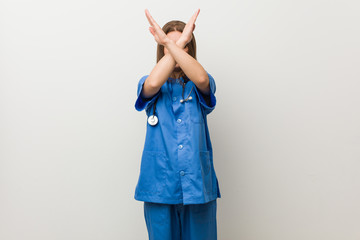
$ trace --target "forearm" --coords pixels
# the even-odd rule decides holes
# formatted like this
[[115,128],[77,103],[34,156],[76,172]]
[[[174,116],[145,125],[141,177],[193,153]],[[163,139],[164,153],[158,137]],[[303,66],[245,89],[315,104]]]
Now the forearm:
[[[153,69],[147,78],[144,83],[143,92],[142,91],[143,96],[147,98],[152,96],[156,94],[164,83],[165,83],[173,71],[176,64],[175,60],[171,54],[165,54],[159,61]],[[183,42],[178,41],[176,44],[179,48],[180,50],[186,52],[182,49],[186,46]]]
[[181,49],[174,41],[170,40],[165,45],[169,52],[173,57],[175,61],[179,64],[182,70],[183,70],[187,77],[189,77],[200,90],[204,93],[209,93],[210,89],[209,84],[209,79],[207,74],[205,70],[199,62],[186,52]]

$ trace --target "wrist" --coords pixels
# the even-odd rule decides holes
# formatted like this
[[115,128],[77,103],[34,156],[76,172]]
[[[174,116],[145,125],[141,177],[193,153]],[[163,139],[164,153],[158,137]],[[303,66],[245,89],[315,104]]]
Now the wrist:
[[185,48],[186,44],[186,42],[180,39],[176,42],[176,45],[183,49]]
[[176,43],[172,40],[168,38],[167,38],[163,45],[164,47],[168,47],[167,46],[174,43],[174,44]]

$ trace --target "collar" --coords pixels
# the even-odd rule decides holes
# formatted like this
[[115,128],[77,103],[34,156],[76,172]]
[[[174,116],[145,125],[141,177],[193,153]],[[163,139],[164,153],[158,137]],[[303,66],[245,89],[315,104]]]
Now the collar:
[[175,78],[177,79],[169,77],[168,80],[169,82],[174,83],[178,83],[182,85],[185,83],[185,84],[190,80],[187,76],[183,76],[185,77]]

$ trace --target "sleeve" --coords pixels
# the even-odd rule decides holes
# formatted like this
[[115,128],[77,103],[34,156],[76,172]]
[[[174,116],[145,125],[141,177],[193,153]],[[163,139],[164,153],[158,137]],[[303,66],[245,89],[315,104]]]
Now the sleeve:
[[154,102],[159,95],[161,91],[160,90],[153,96],[149,98],[144,98],[142,95],[142,93],[143,85],[146,79],[149,75],[144,75],[139,81],[137,91],[137,98],[135,104],[135,109],[138,111],[147,110]]
[[214,109],[216,104],[216,99],[215,94],[216,90],[216,86],[214,78],[207,72],[209,79],[210,88],[210,92],[207,96],[207,94],[203,94],[195,85],[195,91],[201,105],[204,109],[206,114],[207,114],[211,113]]

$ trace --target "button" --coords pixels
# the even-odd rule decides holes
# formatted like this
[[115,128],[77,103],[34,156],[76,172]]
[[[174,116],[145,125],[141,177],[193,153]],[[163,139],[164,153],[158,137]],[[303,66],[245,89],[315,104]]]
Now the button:
[[185,175],[185,172],[184,171],[180,171],[180,175],[183,176]]
[[177,119],[177,123],[181,123],[183,121],[181,119]]
[[179,149],[183,149],[183,145],[179,145],[178,147]]
[[179,79],[176,79],[176,83],[179,83]]
[[173,99],[174,103],[177,99],[177,97],[173,97],[172,101]]

